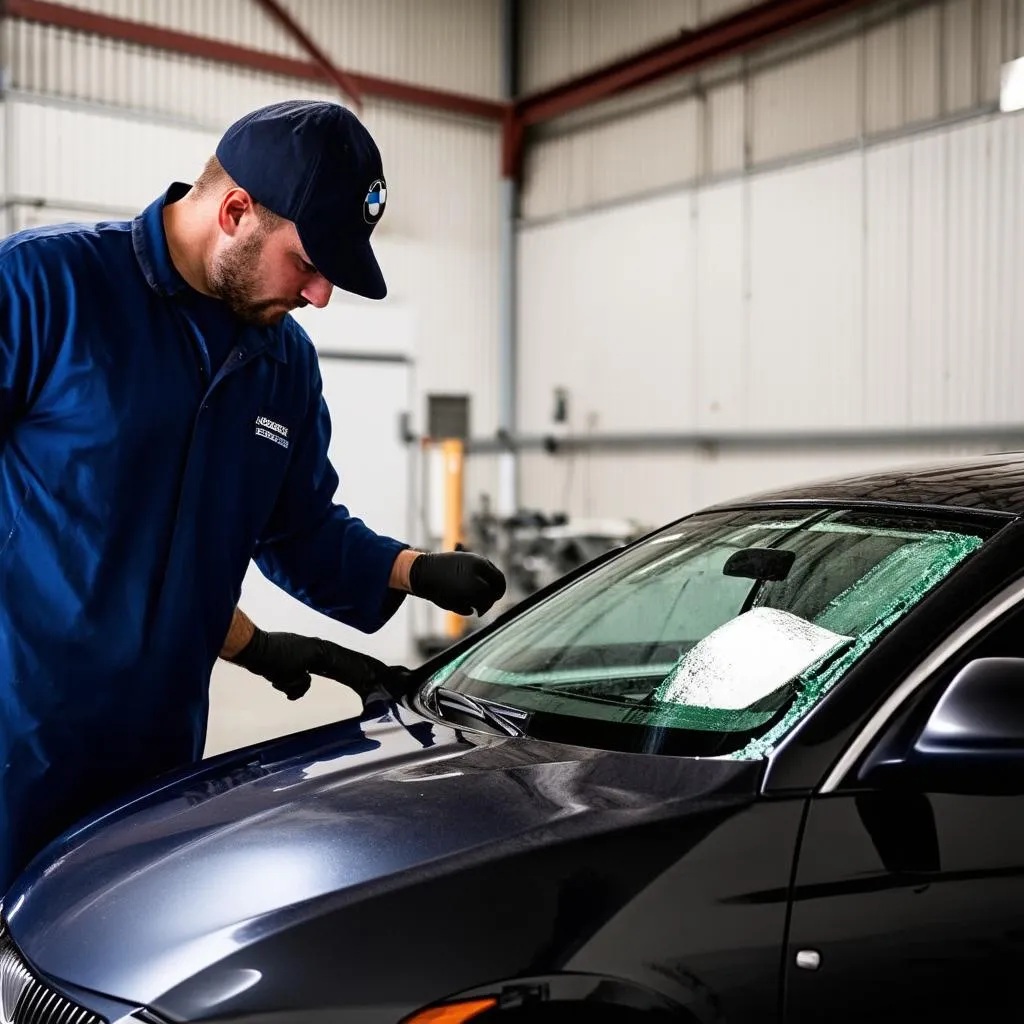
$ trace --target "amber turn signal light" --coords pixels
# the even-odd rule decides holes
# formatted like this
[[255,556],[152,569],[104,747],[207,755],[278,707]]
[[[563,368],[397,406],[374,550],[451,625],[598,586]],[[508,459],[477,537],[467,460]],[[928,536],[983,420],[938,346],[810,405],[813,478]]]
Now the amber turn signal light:
[[410,1017],[406,1018],[403,1024],[461,1024],[472,1019],[481,1013],[496,1006],[498,1001],[494,998],[487,998],[436,1006],[419,1012]]

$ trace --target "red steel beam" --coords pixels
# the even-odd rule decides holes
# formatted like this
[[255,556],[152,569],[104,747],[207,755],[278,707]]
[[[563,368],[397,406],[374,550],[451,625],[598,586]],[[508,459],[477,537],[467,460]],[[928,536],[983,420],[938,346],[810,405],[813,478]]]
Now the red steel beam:
[[362,106],[362,95],[351,75],[338,68],[324,51],[320,49],[293,17],[275,0],[255,0],[272,17],[282,25],[287,33],[303,47],[317,65],[321,67],[325,74],[337,84],[342,93],[348,95],[359,110]]
[[[11,17],[59,28],[83,32],[138,45],[299,79],[319,82],[336,80],[320,65],[214,39],[124,19],[116,18],[45,0],[0,0],[0,17]],[[493,120],[504,121],[508,104],[348,71],[345,75],[359,94]]]
[[598,101],[675,73],[692,70],[711,61],[738,54],[796,30],[806,28],[811,22],[848,12],[873,0],[770,0],[683,34],[679,37],[545,90],[519,99],[514,106],[521,125],[529,126],[558,117]]

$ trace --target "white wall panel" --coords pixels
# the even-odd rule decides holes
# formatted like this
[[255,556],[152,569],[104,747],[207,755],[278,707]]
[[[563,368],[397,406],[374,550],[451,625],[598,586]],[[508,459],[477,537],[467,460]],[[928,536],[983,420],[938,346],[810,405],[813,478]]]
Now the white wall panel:
[[581,193],[587,187],[583,172],[574,175],[572,160],[574,145],[578,145],[582,137],[577,134],[535,141],[528,146],[524,155],[521,197],[521,214],[527,220],[534,221],[582,207],[584,203],[572,197]]
[[[699,181],[743,170],[819,155],[869,139],[992,108],[998,97],[1001,62],[1024,53],[1024,0],[924,0],[919,4],[877,2],[749,52],[742,60],[714,64],[689,78],[677,76],[576,112],[544,127],[542,144],[552,158],[537,163],[526,185],[526,217],[533,217],[535,191],[543,217],[642,195],[665,184],[683,185],[691,181],[692,165],[669,154],[649,155],[663,144],[656,129],[646,134],[637,125],[660,125],[657,109],[675,107],[692,94],[702,98],[696,125]],[[525,57],[543,64],[542,80],[562,80],[593,68],[585,59],[601,50],[595,39],[614,49],[634,37],[604,18],[603,5],[535,0],[523,45]],[[736,11],[731,0],[710,4],[705,0],[695,16],[702,21]],[[614,142],[633,138],[634,131],[645,145],[620,147]],[[679,137],[669,129],[660,136],[672,148]],[[575,141],[560,147],[557,138],[571,133]],[[595,188],[595,163],[605,188]],[[647,46],[665,37],[650,36]]]
[[657,190],[673,184],[694,181],[699,174],[701,135],[699,128],[700,105],[694,98],[663,105],[601,126],[589,133],[593,146],[590,158],[592,166],[592,189],[585,201],[588,206],[636,192],[639,182],[642,190]]
[[[523,216],[530,221],[603,204],[625,196],[641,196],[676,184],[694,181],[699,177],[704,160],[702,150],[702,104],[692,96],[639,111],[626,118],[616,118],[589,128],[531,142],[525,154],[522,206]],[[728,159],[727,142],[722,148],[724,159]]]
[[908,395],[910,419],[915,424],[941,424],[948,409],[947,384],[949,379],[946,340],[946,245],[948,234],[946,199],[947,187],[946,138],[939,133],[910,141],[910,256],[908,274],[911,311],[906,335],[911,368]]
[[975,60],[977,50],[976,27],[976,0],[948,0],[942,11],[943,29],[943,80],[945,84],[944,112],[950,113],[972,108],[977,102],[978,71]]
[[1009,38],[1007,30],[1011,22],[1011,0],[978,0],[978,45],[980,102],[994,102],[998,100],[1000,89],[1000,66],[1014,53],[1015,41]]
[[521,381],[519,420],[522,431],[549,430],[554,387],[569,386],[571,430],[685,429],[694,423],[695,351],[694,291],[695,277],[695,235],[689,196],[657,199],[606,212],[597,217],[538,228],[522,235],[520,250],[520,351]]
[[774,489],[858,473],[897,469],[907,466],[942,462],[951,458],[981,455],[988,449],[967,445],[883,448],[876,451],[845,449],[832,451],[763,453],[741,452],[717,453],[671,452],[622,455],[603,453],[569,455],[526,454],[522,460],[523,499],[532,507],[563,511],[579,517],[619,517],[635,519],[652,529],[712,504],[755,496]]
[[703,174],[712,177],[740,170],[744,166],[746,90],[743,82],[731,82],[708,89],[704,115],[703,134],[706,157]]
[[[522,231],[521,330],[524,431],[545,430],[554,380],[589,396],[635,395],[633,413],[617,404],[599,430],[750,432],[922,428],[1024,423],[1024,351],[1024,288],[1024,115],[994,115],[783,169],[574,217]],[[578,454],[570,474],[566,459],[530,455],[524,459],[524,502],[539,505],[565,491],[575,514],[667,516],[669,504],[716,500],[746,481],[775,482],[887,461],[893,452],[881,450],[724,456]],[[656,274],[637,289],[622,287],[624,251],[639,252]],[[627,323],[637,324],[630,345],[611,351],[611,336]],[[572,429],[584,430],[590,405],[585,403]],[[670,376],[676,389],[673,402],[664,384]],[[692,289],[682,282],[691,270],[696,278]]]
[[[500,97],[501,11],[499,0],[378,0],[370,4],[357,0],[283,0],[292,16],[341,68],[475,94]],[[309,56],[261,6],[251,0],[75,0],[75,6],[118,17],[210,37],[303,60]]]
[[906,16],[903,28],[905,35],[904,67],[906,96],[905,105],[906,119],[908,123],[927,121],[940,116],[942,110],[941,99],[941,9],[937,6],[929,6],[912,12]]
[[426,394],[433,392],[470,394],[473,433],[492,435],[497,427],[498,270],[497,254],[481,247],[425,245],[397,239],[374,244],[389,284],[389,297],[415,308],[417,316],[417,393],[414,428],[426,429]]
[[750,424],[778,428],[851,425],[860,422],[862,314],[862,169],[860,159],[846,157],[753,178],[751,183],[750,232],[751,290],[749,371],[751,378],[748,412]]
[[865,422],[899,428],[909,426],[912,418],[909,400],[911,385],[922,368],[912,360],[909,339],[911,320],[912,220],[911,197],[913,186],[911,176],[912,156],[910,147],[901,142],[867,152],[864,162],[864,197],[866,226],[864,265],[863,409]]
[[986,329],[988,290],[987,283],[995,269],[988,259],[987,237],[992,232],[986,217],[990,159],[989,147],[990,125],[975,123],[947,136],[947,239],[944,247],[946,258],[946,368],[949,380],[945,418],[947,422],[977,422],[993,415],[989,375],[997,357]]
[[749,248],[746,243],[745,211],[749,196],[749,182],[738,180],[703,190],[698,194],[696,291],[694,296],[696,327],[696,422],[701,431],[740,430],[748,422],[750,378],[750,318],[746,297],[749,281]]
[[191,181],[216,145],[217,136],[200,130],[116,117],[93,111],[76,110],[40,103],[10,101],[11,144],[13,153],[10,193],[14,196],[36,198],[59,204],[93,205],[130,210],[147,204],[175,179]]
[[756,162],[770,161],[797,152],[825,147],[857,136],[859,132],[859,43],[854,40],[803,57],[755,75],[752,80],[753,158]]
[[1024,164],[1024,127],[1018,117],[998,121],[993,132],[999,143],[993,149],[993,180],[997,186],[991,193],[989,223],[994,226],[995,243],[993,250],[996,272],[991,286],[994,297],[992,313],[995,344],[1001,353],[992,371],[996,376],[994,415],[1003,420],[1014,422],[1024,419],[1024,409],[1019,390],[1006,383],[1024,380],[1024,349],[1019,342],[1024,335],[1024,289],[1019,286],[1024,277],[1024,187],[1021,182],[1021,168]]
[[893,20],[868,30],[864,39],[864,81],[865,129],[867,133],[888,132],[898,127],[905,122],[904,75],[904,50],[905,26],[902,21]]

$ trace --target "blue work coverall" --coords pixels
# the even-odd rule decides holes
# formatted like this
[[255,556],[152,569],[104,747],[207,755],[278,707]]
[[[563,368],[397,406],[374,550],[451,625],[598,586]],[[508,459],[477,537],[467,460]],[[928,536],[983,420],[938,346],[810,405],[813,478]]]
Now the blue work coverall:
[[210,673],[225,640],[250,558],[282,589],[316,609],[365,633],[379,629],[397,610],[403,597],[387,585],[401,542],[375,533],[333,500],[339,480],[327,456],[330,427],[316,355],[309,338],[290,316],[271,328],[249,327],[186,285],[169,259],[161,209],[189,189],[176,182],[133,221],[30,229],[0,241],[0,895],[40,847],[94,808],[162,772],[200,759],[205,744]]

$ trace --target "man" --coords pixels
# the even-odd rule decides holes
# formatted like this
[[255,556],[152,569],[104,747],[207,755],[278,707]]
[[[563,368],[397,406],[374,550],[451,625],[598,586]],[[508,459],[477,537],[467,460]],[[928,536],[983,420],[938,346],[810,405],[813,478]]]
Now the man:
[[322,613],[367,633],[383,627],[409,593],[461,614],[484,613],[505,591],[504,577],[489,561],[465,552],[424,554],[374,532],[333,500],[339,480],[327,457],[330,426],[314,347],[288,311],[307,304],[324,307],[335,286],[369,298],[383,298],[387,289],[369,242],[387,201],[381,154],[357,118],[334,104],[291,102],[260,109],[230,127],[194,188],[177,182],[133,221],[34,229],[0,241],[0,894],[39,848],[83,814],[151,777],[201,758],[205,740],[210,672],[218,656],[232,659],[298,697],[314,672],[348,681],[362,693],[394,685],[384,665],[321,640],[259,631],[236,606],[251,557],[274,583]]

